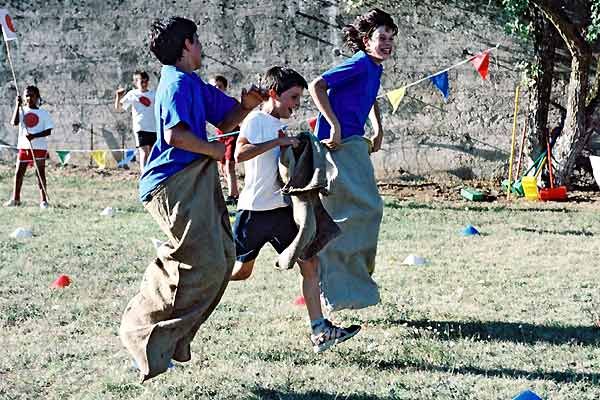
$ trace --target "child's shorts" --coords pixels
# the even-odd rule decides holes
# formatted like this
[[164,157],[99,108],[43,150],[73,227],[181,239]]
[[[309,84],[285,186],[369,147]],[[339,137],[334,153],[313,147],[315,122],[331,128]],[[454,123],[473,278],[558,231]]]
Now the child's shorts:
[[245,262],[256,259],[261,249],[266,243],[270,243],[279,254],[285,250],[292,242],[298,233],[298,228],[293,218],[292,207],[282,207],[271,210],[262,211],[242,210],[238,210],[234,224],[233,229],[234,240],[236,249],[236,261]]
[[[33,166],[33,159],[32,154],[30,149],[18,149],[17,160],[21,163],[27,163],[28,166]],[[39,161],[46,159],[48,154],[47,150],[43,150],[33,149],[33,156],[35,156],[35,159]]]
[[233,135],[235,136],[230,136],[216,139],[225,145],[225,152],[223,157],[220,161],[223,165],[227,161],[234,161],[235,150],[237,141],[238,135]]
[[136,143],[136,147],[148,146],[152,147],[156,141],[157,137],[156,132],[144,131],[139,131],[135,133]]

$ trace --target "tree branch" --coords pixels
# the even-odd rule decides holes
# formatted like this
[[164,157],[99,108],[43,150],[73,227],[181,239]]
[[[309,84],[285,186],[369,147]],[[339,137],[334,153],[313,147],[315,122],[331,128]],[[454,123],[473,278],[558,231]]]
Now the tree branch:
[[550,22],[554,25],[566,44],[573,57],[582,58],[586,58],[591,56],[591,49],[585,40],[578,31],[575,24],[560,10],[553,7],[549,0],[531,0],[534,6],[538,8]]

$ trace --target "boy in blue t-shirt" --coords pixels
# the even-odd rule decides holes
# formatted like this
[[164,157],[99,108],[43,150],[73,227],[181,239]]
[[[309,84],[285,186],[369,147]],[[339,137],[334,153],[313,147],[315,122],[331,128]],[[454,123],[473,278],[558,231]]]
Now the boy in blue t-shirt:
[[157,141],[152,149],[139,183],[139,195],[146,209],[157,222],[169,240],[157,250],[158,256],[147,268],[139,293],[129,303],[124,313],[120,330],[121,339],[139,367],[143,381],[167,370],[171,359],[181,362],[191,360],[190,344],[198,329],[216,307],[227,285],[234,263],[235,255],[228,215],[218,180],[216,161],[223,157],[224,145],[218,141],[207,142],[206,122],[226,132],[233,130],[253,108],[262,102],[265,94],[255,88],[242,91],[241,103],[206,82],[193,72],[201,66],[202,48],[198,40],[196,23],[183,18],[172,17],[153,21],[150,32],[150,49],[163,65],[155,100],[155,114],[157,133]]

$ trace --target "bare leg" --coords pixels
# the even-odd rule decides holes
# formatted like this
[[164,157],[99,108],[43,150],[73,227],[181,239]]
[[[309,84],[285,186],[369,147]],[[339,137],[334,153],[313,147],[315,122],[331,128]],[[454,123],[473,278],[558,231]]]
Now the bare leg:
[[142,146],[138,147],[139,160],[140,166],[140,172],[144,172],[143,171],[146,164],[147,160],[150,150],[150,146],[144,145],[146,146]]
[[20,195],[24,177],[27,167],[27,163],[21,162],[17,159],[15,174],[14,182],[12,199],[16,202],[20,202]]
[[239,197],[239,193],[236,174],[235,169],[235,160],[225,160],[225,171],[229,193],[230,196],[237,198]]
[[255,260],[244,262],[236,261],[234,266],[230,280],[234,281],[245,280],[250,277],[252,273]]
[[41,203],[42,202],[47,202],[47,196],[46,198],[47,188],[46,182],[45,165],[45,160],[35,160],[39,172],[39,176],[36,175],[40,192]]
[[303,260],[298,262],[302,276],[302,284],[301,288],[305,301],[310,320],[313,321],[323,318],[320,298],[319,277],[319,263],[317,257],[313,257],[308,260]]

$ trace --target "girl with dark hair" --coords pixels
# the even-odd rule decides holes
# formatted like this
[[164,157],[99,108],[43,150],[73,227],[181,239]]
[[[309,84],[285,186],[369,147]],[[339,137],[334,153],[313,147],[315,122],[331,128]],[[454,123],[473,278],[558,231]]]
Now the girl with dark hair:
[[47,150],[48,146],[46,137],[50,135],[53,127],[53,123],[48,112],[39,108],[41,101],[40,90],[35,86],[29,86],[24,90],[25,104],[23,106],[21,96],[16,96],[16,102],[11,121],[12,124],[19,127],[18,143],[17,145],[18,151],[14,182],[12,198],[4,204],[8,207],[18,206],[21,204],[20,195],[22,185],[27,166],[32,165],[34,161],[37,165],[38,177],[38,184],[40,191],[40,207],[43,209],[48,208],[46,190],[45,161],[47,157]]
[[[323,198],[323,203],[328,212],[341,228],[342,234],[320,253],[322,287],[324,298],[331,309],[360,308],[375,304],[380,300],[377,286],[371,278],[374,267],[378,233],[383,210],[368,152],[380,150],[383,136],[379,111],[376,100],[383,68],[381,64],[391,56],[398,28],[389,14],[379,9],[373,9],[355,19],[354,23],[343,28],[344,43],[355,54],[339,65],[325,72],[309,85],[309,91],[319,111],[315,132],[322,143],[332,151],[331,155],[337,165],[338,173],[332,184],[330,195]],[[365,138],[364,127],[368,117],[375,135],[369,139]],[[346,271],[347,282],[338,274]],[[344,288],[353,287],[351,291]]]

